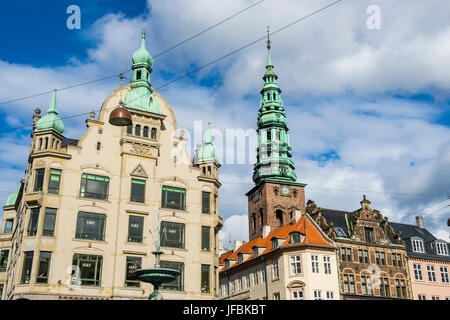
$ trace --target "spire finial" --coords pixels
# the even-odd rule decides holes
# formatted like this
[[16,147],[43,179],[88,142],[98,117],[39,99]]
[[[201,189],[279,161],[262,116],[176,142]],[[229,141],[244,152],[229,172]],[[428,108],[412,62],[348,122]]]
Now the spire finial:
[[267,26],[267,48],[269,51],[271,47],[270,34],[270,26]]
[[48,110],[47,113],[51,113],[58,114],[56,103],[56,98],[57,88],[53,89],[53,93],[51,102]]

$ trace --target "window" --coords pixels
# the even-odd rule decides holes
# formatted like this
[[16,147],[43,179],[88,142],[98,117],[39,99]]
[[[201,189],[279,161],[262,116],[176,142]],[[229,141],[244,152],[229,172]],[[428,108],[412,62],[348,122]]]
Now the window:
[[407,298],[406,293],[406,288],[405,281],[400,279],[395,279],[396,289],[398,299],[399,298]]
[[304,299],[303,290],[295,290],[297,291],[292,291],[292,300],[302,300]]
[[5,272],[7,269],[8,258],[9,254],[9,250],[1,250],[0,253],[0,272]]
[[258,247],[254,247],[253,250],[253,257],[257,257],[258,255]]
[[412,247],[414,252],[417,252],[424,253],[424,248],[422,239],[412,239]]
[[14,220],[15,219],[6,219],[4,231],[4,233],[11,233],[13,228]]
[[187,191],[183,188],[179,188],[166,186],[162,186],[162,206],[163,208],[167,208],[181,210],[185,210],[186,192]]
[[202,226],[201,240],[202,246],[202,250],[205,251],[210,251],[210,227],[204,226]]
[[372,280],[370,276],[361,276],[362,294],[367,295],[371,295],[373,294],[372,287]]
[[341,248],[341,260],[343,261],[347,261],[352,262],[351,248]]
[[369,258],[368,250],[364,250],[363,252],[364,256],[364,263],[366,263],[366,264],[370,263]]
[[419,294],[418,296],[418,300],[426,300],[426,295],[422,294]]
[[238,290],[240,290],[238,291],[243,290],[243,281],[242,276],[239,276],[238,281]]
[[55,226],[56,216],[57,209],[51,208],[46,208],[45,210],[44,223],[42,234],[44,236],[54,237],[54,230]]
[[344,274],[343,278],[344,286],[344,292],[353,294],[355,293],[354,276],[355,275],[348,274]]
[[441,279],[443,283],[449,283],[448,268],[443,266],[440,267]]
[[140,136],[141,134],[141,127],[140,125],[136,125],[135,128],[135,134],[136,136]]
[[142,258],[140,257],[126,257],[126,270],[125,287],[140,287],[140,280],[137,279],[137,277],[133,272],[137,270],[141,269],[142,263]]
[[210,194],[212,193],[208,192],[202,191],[202,213],[206,214],[210,214]]
[[398,267],[402,267],[402,256],[401,254],[397,254],[397,265]]
[[35,177],[34,192],[41,191],[43,190],[43,188],[45,169],[43,168],[41,169],[39,169],[35,170]]
[[163,221],[161,224],[161,246],[167,247],[184,248],[185,244],[185,225],[180,223],[168,222]]
[[38,273],[36,279],[36,283],[48,283],[49,271],[50,270],[51,254],[53,253],[45,251],[41,251],[39,256],[39,260]]
[[379,265],[380,265],[380,252],[376,251],[375,254],[376,260],[376,264]]
[[438,296],[432,296],[432,299],[430,300],[440,300],[440,297]]
[[278,246],[278,240],[279,239],[275,238],[273,239],[272,240],[272,249],[276,249]]
[[266,269],[263,267],[262,266],[261,271],[262,282],[265,283],[267,279]]
[[278,260],[274,260],[273,263],[272,267],[273,271],[273,280],[275,280],[279,279],[279,273],[278,264]]
[[361,263],[363,263],[363,250],[359,249],[358,252],[358,256],[360,264]]
[[146,181],[144,180],[131,178],[131,191],[130,200],[131,202],[135,202],[144,203],[145,201],[145,193]]
[[254,280],[253,282],[255,286],[259,284],[258,268],[257,270],[256,268],[253,273],[253,280]]
[[379,279],[380,295],[383,296],[390,296],[389,279],[387,278],[381,278],[381,277],[377,279]]
[[142,243],[143,239],[143,232],[144,218],[140,216],[135,216],[131,215],[129,216],[128,235],[128,242]]
[[141,79],[141,70],[138,70],[136,74],[136,79],[139,80]]
[[132,132],[132,125],[130,124],[131,125],[127,125],[127,134],[130,134],[131,136]]
[[336,233],[339,237],[347,237],[345,233],[341,227],[335,227],[333,228]]
[[341,259],[342,261],[346,261],[346,250],[345,248],[341,248]]
[[238,256],[238,263],[242,263],[244,260],[244,258],[243,253],[239,253]]
[[50,169],[50,173],[48,189],[48,193],[58,194],[59,193],[60,183],[61,174],[61,170],[55,169]]
[[374,230],[373,228],[365,227],[364,229],[366,242],[371,243],[375,242],[374,241]]
[[427,266],[428,280],[431,282],[436,282],[436,277],[435,270],[434,266],[428,265]]
[[149,130],[150,129],[146,126],[144,126],[143,131],[143,137],[144,137],[148,138]]
[[301,274],[302,271],[301,266],[301,259],[300,255],[295,255],[297,256],[290,256],[291,275],[297,275]]
[[334,292],[332,291],[326,291],[327,300],[334,300]]
[[80,191],[80,197],[85,198],[91,198],[103,200],[108,200],[109,178],[107,177],[88,174],[82,174],[81,184]]
[[319,290],[315,290],[313,291],[314,295],[314,300],[321,300],[321,291]]
[[422,273],[421,264],[413,264],[413,268],[415,277],[415,280],[423,281],[423,277]]
[[28,252],[24,252],[24,257],[22,271],[21,280],[21,284],[29,284],[30,282],[31,273],[32,269],[33,259],[34,252],[32,251],[26,251]]
[[250,274],[248,271],[245,276],[246,288],[249,288],[251,285],[250,278]]
[[4,285],[2,282],[0,285],[0,300],[2,300],[2,296],[4,287]]
[[385,253],[383,252],[381,252],[381,265],[386,265]]
[[100,214],[84,212],[79,212],[78,214],[75,238],[80,239],[86,239],[102,241],[104,240],[105,229],[106,219],[106,214]]
[[73,266],[76,266],[76,270],[72,271],[72,284],[75,284],[89,286],[101,286],[102,264],[103,261],[102,256],[95,255],[79,254],[74,254],[73,259]]
[[300,243],[301,241],[301,234],[298,232],[293,232],[291,233],[290,234],[290,243]]
[[30,217],[27,231],[27,235],[30,236],[35,236],[37,232],[39,216],[39,208],[32,208],[30,213]]
[[201,264],[201,292],[204,293],[210,293],[210,265]]
[[280,300],[281,298],[280,297],[280,293],[278,292],[276,293],[274,293],[273,296],[273,300]]
[[162,284],[160,288],[167,290],[184,291],[184,264],[183,262],[161,261],[160,264],[161,268],[167,268],[176,270],[180,272],[180,275],[176,277],[173,281],[166,283]]
[[281,210],[277,210],[276,213],[276,219],[277,227],[279,227],[283,225],[283,212]]
[[318,256],[316,255],[311,255],[312,269],[312,273],[319,273],[319,267]]
[[152,128],[151,131],[151,139],[155,139],[157,138],[156,135],[157,137],[157,132],[156,128]]
[[448,251],[447,244],[445,243],[440,242],[436,242],[436,246],[437,254],[440,255],[448,255]]
[[331,274],[331,266],[330,257],[328,256],[323,256],[324,266],[324,270],[325,274]]

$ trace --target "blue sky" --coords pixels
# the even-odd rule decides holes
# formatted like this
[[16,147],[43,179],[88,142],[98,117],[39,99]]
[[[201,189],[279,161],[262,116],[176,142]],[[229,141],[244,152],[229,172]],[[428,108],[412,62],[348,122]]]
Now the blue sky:
[[[367,29],[367,8],[373,2],[347,0],[273,36],[272,41],[272,57],[287,114],[298,181],[308,183],[306,196],[322,207],[344,210],[356,210],[364,193],[372,202],[372,206],[394,221],[413,223],[415,215],[422,214],[430,228],[439,237],[447,240],[449,236],[445,223],[449,213],[447,196],[450,192],[450,78],[450,4],[444,0],[430,0],[425,7],[422,0],[399,3],[386,0],[377,1],[381,14],[381,30]],[[111,75],[129,68],[131,54],[139,47],[140,29],[146,28],[148,36],[148,48],[152,56],[256,2],[247,0],[221,1],[106,1],[20,1],[2,3],[0,37],[3,41],[0,54],[0,102],[6,101]],[[179,124],[187,130],[192,130],[194,121],[212,122],[213,127],[223,132],[229,128],[255,129],[266,54],[265,44],[260,42],[159,91],[173,107]],[[266,0],[253,8],[191,41],[155,59],[151,82],[156,87],[240,47],[264,35],[268,24],[275,30],[321,7],[331,1]],[[30,125],[33,111],[36,106],[46,111],[51,95],[37,97],[1,105],[2,127],[0,131],[0,201],[4,202],[23,174],[30,141],[28,128],[15,128]],[[247,204],[244,194],[251,188],[252,163],[242,165],[224,164],[221,169],[220,214],[226,219],[222,239],[247,238]],[[58,93],[59,109],[62,117],[98,109],[105,98],[118,84],[117,78]],[[85,116],[64,120],[67,137],[78,138],[83,134]],[[81,30],[68,30],[66,8],[74,3],[81,8]]]

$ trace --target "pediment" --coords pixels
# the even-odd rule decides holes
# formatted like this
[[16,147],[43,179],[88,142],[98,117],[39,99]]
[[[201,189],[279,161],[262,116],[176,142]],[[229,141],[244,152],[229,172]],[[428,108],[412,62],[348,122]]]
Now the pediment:
[[145,170],[141,164],[137,164],[139,165],[137,166],[131,171],[130,175],[133,176],[145,178],[148,178],[148,175]]

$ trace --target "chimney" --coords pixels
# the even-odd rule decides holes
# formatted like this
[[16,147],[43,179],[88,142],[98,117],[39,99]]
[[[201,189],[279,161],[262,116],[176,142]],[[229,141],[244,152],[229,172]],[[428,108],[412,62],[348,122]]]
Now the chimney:
[[416,216],[416,222],[417,226],[421,228],[425,228],[425,226],[423,216]]
[[291,224],[295,224],[300,219],[301,215],[301,211],[299,210],[294,210],[293,209],[292,214]]
[[271,231],[271,226],[267,225],[264,225],[262,229],[262,238],[266,238]]

